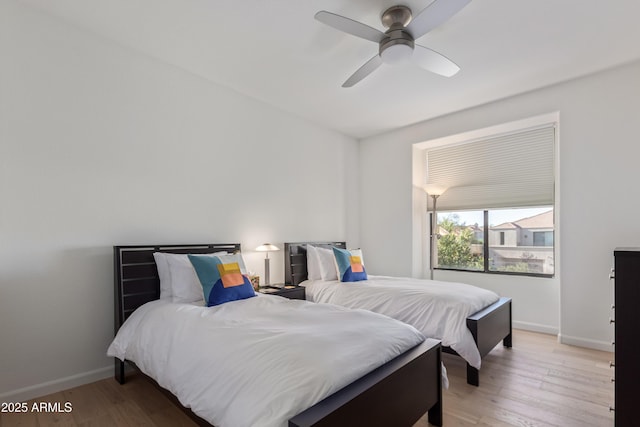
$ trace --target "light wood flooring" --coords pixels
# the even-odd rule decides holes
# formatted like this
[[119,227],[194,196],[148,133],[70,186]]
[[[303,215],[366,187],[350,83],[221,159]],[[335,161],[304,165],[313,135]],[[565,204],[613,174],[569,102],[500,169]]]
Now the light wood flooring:
[[[500,345],[484,358],[480,376],[480,388],[466,385],[466,367],[461,359],[447,354],[443,355],[451,386],[444,393],[444,426],[518,426],[522,427],[545,426],[577,427],[594,426],[613,426],[613,415],[607,410],[613,399],[612,371],[607,363],[613,358],[611,353],[558,344],[554,336],[514,330],[513,349],[505,349]],[[122,386],[111,378],[39,398],[28,402],[30,409],[33,402],[72,402],[72,411],[68,413],[40,413],[12,414],[0,413],[0,427],[27,426],[68,426],[72,427],[129,426],[171,427],[196,425],[145,379],[133,376]],[[425,427],[429,425],[425,416],[413,427]]]

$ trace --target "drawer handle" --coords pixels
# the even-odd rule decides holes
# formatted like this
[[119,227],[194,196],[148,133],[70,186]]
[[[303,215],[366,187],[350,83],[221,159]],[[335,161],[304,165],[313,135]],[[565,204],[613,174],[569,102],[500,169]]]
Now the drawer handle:
[[614,324],[615,323],[615,319],[609,318],[609,322],[610,324]]
[[615,410],[616,409],[612,406],[609,406],[609,412],[614,412]]
[[609,367],[611,368],[615,367],[615,363],[611,361],[609,361]]

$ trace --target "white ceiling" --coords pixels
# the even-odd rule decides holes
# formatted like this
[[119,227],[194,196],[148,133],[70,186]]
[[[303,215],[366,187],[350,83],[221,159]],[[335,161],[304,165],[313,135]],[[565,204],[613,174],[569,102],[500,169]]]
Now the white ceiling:
[[342,33],[315,20],[313,16],[319,10],[335,12],[384,31],[379,16],[388,7],[397,4],[409,6],[416,13],[428,5],[432,0],[327,0],[319,1],[274,0],[21,0],[26,3],[94,32],[281,109],[356,138],[362,138],[463,109],[482,104],[640,59],[640,0],[474,0],[445,24],[416,41],[441,53],[460,65],[461,71],[451,78],[441,77],[410,65],[392,66],[384,65],[354,87],[345,89],[340,86],[352,73],[377,52],[377,44]]

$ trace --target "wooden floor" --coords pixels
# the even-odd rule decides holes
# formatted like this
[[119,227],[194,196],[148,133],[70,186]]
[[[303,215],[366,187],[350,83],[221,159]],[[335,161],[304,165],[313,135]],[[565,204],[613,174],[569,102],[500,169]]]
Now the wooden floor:
[[[590,350],[558,344],[554,336],[515,330],[512,350],[497,346],[484,360],[480,377],[481,384],[479,388],[466,384],[466,368],[461,359],[447,354],[443,355],[451,386],[444,393],[444,427],[462,426],[559,426],[564,427],[613,426],[613,417],[607,409],[612,400],[613,387],[610,381],[612,373],[607,362],[612,358],[611,353]],[[193,422],[147,381],[138,377],[131,377],[123,387],[112,378],[57,393],[28,402],[29,412],[22,414],[0,413],[0,427],[25,426],[148,426],[152,427],[195,426]],[[65,401],[72,404],[71,412],[65,413],[30,412],[34,402],[60,403],[63,410]],[[414,427],[429,426],[425,416]]]

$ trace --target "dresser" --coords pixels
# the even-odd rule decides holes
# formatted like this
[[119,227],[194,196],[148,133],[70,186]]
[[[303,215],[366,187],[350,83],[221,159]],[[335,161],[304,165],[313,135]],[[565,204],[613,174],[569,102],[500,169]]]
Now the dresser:
[[614,301],[612,322],[614,326],[614,347],[615,355],[614,370],[615,374],[614,385],[615,394],[614,413],[616,427],[630,427],[640,425],[640,416],[637,390],[640,385],[640,248],[616,248],[614,252],[614,270],[613,274],[615,283]]

